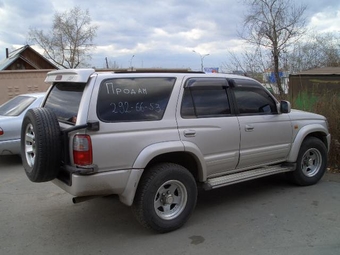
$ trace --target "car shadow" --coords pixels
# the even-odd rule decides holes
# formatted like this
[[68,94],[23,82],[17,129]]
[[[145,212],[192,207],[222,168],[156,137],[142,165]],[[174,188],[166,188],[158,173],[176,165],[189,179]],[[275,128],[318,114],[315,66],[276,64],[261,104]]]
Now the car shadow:
[[[87,232],[90,236],[94,231],[100,233],[106,233],[112,236],[127,235],[131,237],[138,236],[149,236],[158,235],[154,231],[143,228],[134,218],[131,208],[122,204],[119,200],[117,196],[112,195],[73,205],[75,211],[67,216],[73,218],[69,222],[77,222],[77,228],[80,228],[83,234]],[[247,203],[247,201],[256,199],[266,194],[282,193],[287,189],[295,187],[288,183],[284,175],[280,174],[279,175],[267,177],[221,188],[215,190],[207,191],[200,189],[198,193],[197,205],[192,216],[182,229],[189,228],[195,225],[206,224],[215,218],[218,211],[223,213],[222,209],[228,212],[228,208],[238,208],[241,200]],[[96,214],[96,218],[91,216]],[[174,232],[182,231],[180,229]]]
[[0,157],[0,167],[5,166],[9,166],[18,165],[22,164],[21,157],[18,155],[3,155],[1,156]]

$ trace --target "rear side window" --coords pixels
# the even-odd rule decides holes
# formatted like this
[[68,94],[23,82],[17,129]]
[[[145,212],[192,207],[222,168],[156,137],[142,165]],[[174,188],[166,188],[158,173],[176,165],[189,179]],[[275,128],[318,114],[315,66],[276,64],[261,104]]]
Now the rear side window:
[[157,77],[153,78],[119,78],[106,80],[102,82],[100,86],[97,107],[97,114],[99,119],[104,122],[114,122],[137,121],[153,121],[162,119],[170,97],[176,78],[172,77]]
[[17,116],[19,115],[36,100],[35,99],[34,97],[24,96],[18,96],[10,100],[4,104],[0,106],[0,116]]
[[85,83],[66,83],[62,82],[64,83],[59,83],[55,84],[49,94],[45,103],[44,107],[53,110],[57,117],[59,121],[70,124],[75,124],[82,95],[85,87]]
[[186,83],[184,87],[184,91],[182,103],[181,108],[181,116],[184,118],[197,118],[220,117],[224,117],[230,115],[231,111],[227,91],[227,83],[226,79],[216,78],[190,78]]
[[230,109],[226,89],[222,87],[218,88],[205,88],[185,89],[183,97],[182,105],[181,110],[181,114],[183,118],[187,118],[218,117],[223,117],[230,114]]

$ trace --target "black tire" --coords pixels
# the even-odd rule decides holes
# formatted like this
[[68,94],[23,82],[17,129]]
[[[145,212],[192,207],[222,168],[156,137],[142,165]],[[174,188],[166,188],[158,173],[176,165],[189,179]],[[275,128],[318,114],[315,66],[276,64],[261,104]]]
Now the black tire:
[[188,220],[196,205],[197,199],[197,186],[194,178],[190,172],[185,168],[179,165],[171,163],[163,163],[151,167],[143,176],[138,187],[132,208],[135,216],[140,223],[145,227],[163,233],[169,232],[179,228]]
[[43,182],[50,181],[56,178],[59,172],[61,156],[61,148],[60,129],[59,124],[55,115],[51,110],[44,108],[35,108],[27,111],[23,120],[21,131],[21,155],[24,168],[27,176],[33,182]]
[[302,143],[296,163],[296,170],[292,172],[287,173],[288,178],[294,183],[301,186],[306,186],[316,184],[323,176],[326,171],[327,165],[327,149],[323,142],[319,139],[314,137],[308,137]]

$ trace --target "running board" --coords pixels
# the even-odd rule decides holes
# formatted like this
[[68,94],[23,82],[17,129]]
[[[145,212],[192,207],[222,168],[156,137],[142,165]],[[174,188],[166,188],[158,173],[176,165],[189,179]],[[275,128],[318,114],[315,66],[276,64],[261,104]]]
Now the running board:
[[203,184],[203,188],[206,190],[214,189],[217,188],[245,181],[259,178],[271,175],[292,171],[296,168],[295,167],[294,165],[285,166],[279,165],[275,165],[273,166],[269,166],[241,172],[230,174],[223,176],[207,179],[207,181]]

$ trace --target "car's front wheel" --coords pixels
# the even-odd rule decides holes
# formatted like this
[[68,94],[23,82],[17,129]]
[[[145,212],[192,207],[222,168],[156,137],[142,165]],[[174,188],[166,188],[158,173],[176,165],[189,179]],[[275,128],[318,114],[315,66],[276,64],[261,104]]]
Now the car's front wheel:
[[144,226],[162,233],[169,232],[179,228],[188,220],[195,207],[197,199],[197,188],[195,180],[190,172],[185,168],[179,165],[171,163],[164,163],[153,166],[149,169],[147,169],[139,184],[133,206],[133,212],[140,223]]
[[319,139],[314,137],[307,137],[302,143],[296,163],[296,170],[288,173],[288,177],[296,184],[303,186],[312,185],[316,183],[321,179],[325,172],[327,167],[327,149],[323,142]]

